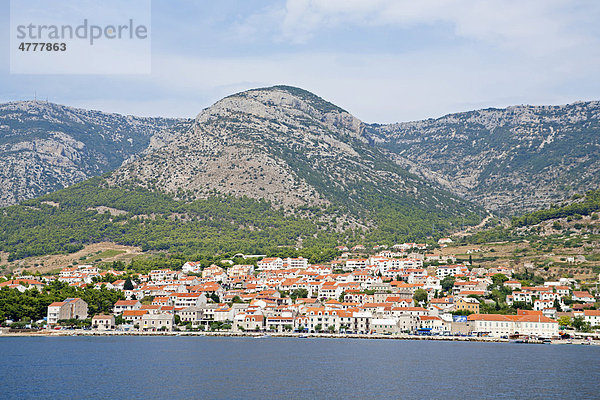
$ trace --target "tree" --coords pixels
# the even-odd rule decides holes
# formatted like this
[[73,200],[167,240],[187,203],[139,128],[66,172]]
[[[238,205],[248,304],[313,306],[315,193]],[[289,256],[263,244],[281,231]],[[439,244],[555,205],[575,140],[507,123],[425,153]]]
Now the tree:
[[582,316],[578,316],[573,318],[571,324],[576,330],[581,331],[586,331],[590,330],[590,326],[589,322],[586,322]]
[[553,305],[557,312],[562,312],[562,308],[559,300],[557,299],[559,298],[555,298],[553,304]]
[[303,288],[301,289],[297,289],[291,292],[293,293],[290,294],[290,298],[295,302],[297,298],[307,298],[308,296],[308,290]]
[[422,303],[427,301],[428,297],[428,293],[423,289],[417,289],[414,294],[413,296],[413,300],[417,303]]
[[318,332],[320,332],[322,330],[322,326],[321,324],[317,324],[315,327],[315,331]]
[[565,327],[570,326],[572,322],[570,317],[566,316],[562,316],[558,318],[559,327],[560,326]]
[[133,284],[130,278],[128,277],[125,281],[123,288],[123,290],[127,291],[128,290],[133,290],[134,288]]
[[335,326],[331,325],[333,326],[329,326],[328,329],[330,332],[330,333],[334,333],[335,331]]
[[181,323],[181,319],[180,315],[175,315],[174,320],[174,321],[176,325],[180,325]]
[[233,303],[244,303],[244,302],[241,298],[241,297],[237,295],[233,297],[232,302]]
[[503,283],[507,281],[508,281],[508,277],[506,275],[499,273],[492,275],[492,280],[494,285],[498,287],[504,286],[503,285]]
[[440,283],[444,291],[448,292],[451,291],[454,285],[455,281],[455,277],[453,276],[448,276],[444,278],[443,278]]

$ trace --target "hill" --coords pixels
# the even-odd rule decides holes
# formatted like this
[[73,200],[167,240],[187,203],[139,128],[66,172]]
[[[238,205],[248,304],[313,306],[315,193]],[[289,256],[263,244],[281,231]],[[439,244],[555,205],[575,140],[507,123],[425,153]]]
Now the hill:
[[0,211],[0,250],[9,253],[12,260],[34,255],[77,251],[87,244],[104,241],[140,247],[145,250],[196,253],[273,251],[281,246],[330,249],[337,243],[388,243],[437,237],[466,224],[479,223],[484,210],[406,171],[380,150],[371,146],[364,134],[366,125],[338,107],[302,89],[279,86],[253,90],[227,97],[201,112],[193,121],[185,121],[152,137],[149,147],[136,159],[110,173]]
[[398,162],[417,175],[437,182],[449,190],[498,213],[510,216],[539,209],[568,198],[574,194],[598,188],[600,184],[600,102],[583,102],[560,106],[516,106],[503,109],[489,109],[453,114],[436,119],[387,125],[371,125],[367,131],[372,144],[391,152]]
[[41,101],[24,101],[0,104],[0,192],[0,207],[15,204],[22,200],[34,198],[115,169],[132,156],[146,149],[152,135],[173,125],[177,120],[162,118],[144,118],[105,113],[97,111],[78,109]]

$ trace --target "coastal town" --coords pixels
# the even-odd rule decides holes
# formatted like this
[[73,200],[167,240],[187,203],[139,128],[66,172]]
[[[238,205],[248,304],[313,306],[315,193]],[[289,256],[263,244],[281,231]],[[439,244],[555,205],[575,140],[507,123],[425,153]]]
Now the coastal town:
[[[376,246],[368,251],[362,245],[349,249],[342,245],[337,249],[341,255],[328,263],[311,264],[303,257],[290,258],[239,255],[250,261],[246,264],[235,264],[229,259],[203,268],[198,262],[187,261],[180,269],[155,269],[144,275],[86,265],[63,267],[57,275],[15,276],[0,283],[1,290],[42,291],[54,282],[76,287],[118,292],[118,300],[111,304],[111,312],[91,315],[88,305],[82,298],[65,298],[47,305],[47,317],[20,328],[36,326],[44,332],[58,333],[74,325],[87,331],[96,333],[125,332],[132,334],[175,332],[208,332],[236,334],[285,334],[310,335],[329,334],[373,336],[467,337],[548,341],[579,332],[593,340],[600,325],[597,292],[594,285],[583,288],[578,280],[568,277],[532,285],[510,267],[477,268],[466,262],[457,263],[455,256],[429,252],[426,244],[405,243],[393,246]],[[19,331],[13,325],[19,321],[4,320],[2,333]],[[445,247],[452,240],[444,237],[438,244]],[[508,307],[504,313],[501,306]]]

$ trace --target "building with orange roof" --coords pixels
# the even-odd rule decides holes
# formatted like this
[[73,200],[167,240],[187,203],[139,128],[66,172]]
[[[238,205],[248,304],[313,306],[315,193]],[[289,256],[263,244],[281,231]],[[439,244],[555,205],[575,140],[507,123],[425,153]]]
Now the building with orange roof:
[[113,308],[113,314],[117,315],[121,314],[126,310],[139,310],[141,307],[141,302],[138,300],[120,300],[115,303],[115,304]]
[[467,318],[471,332],[478,335],[482,335],[494,337],[506,337],[514,335],[521,335],[537,337],[550,338],[558,336],[558,322],[546,317],[541,314],[528,314],[523,315],[478,314],[469,315]]
[[80,298],[68,298],[60,302],[53,302],[48,306],[47,317],[47,321],[48,325],[56,325],[60,320],[77,319],[86,319],[88,315],[88,304]]
[[[145,310],[138,309],[134,310],[124,310],[122,314],[122,318],[126,321],[128,321],[134,324],[135,324],[139,323],[144,315],[149,314],[150,314],[148,310]],[[154,312],[151,314],[159,314]]]
[[32,288],[41,289],[47,285],[34,279],[15,278],[17,279],[10,280],[0,283],[0,288],[5,287],[17,286],[19,285],[25,289]]

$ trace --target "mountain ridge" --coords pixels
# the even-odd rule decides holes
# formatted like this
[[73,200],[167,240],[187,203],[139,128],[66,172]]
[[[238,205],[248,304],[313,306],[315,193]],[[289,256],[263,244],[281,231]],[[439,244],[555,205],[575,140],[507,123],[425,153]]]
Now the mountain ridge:
[[531,211],[565,199],[576,193],[595,188],[600,184],[598,173],[600,169],[600,101],[589,101],[557,106],[514,106],[503,109],[491,108],[447,115],[434,119],[384,125],[371,125],[367,132],[372,144],[387,150],[396,161],[417,175],[437,182],[450,191],[478,203],[495,212],[505,215],[511,215]]
[[4,188],[0,194],[0,207],[16,203],[22,200],[32,198],[73,184],[119,167],[123,162],[146,148],[152,135],[158,131],[168,128],[177,121],[173,119],[137,117],[76,108],[40,101],[25,101],[0,104],[0,186]]
[[364,134],[366,125],[338,107],[300,89],[280,86],[249,91],[225,98],[204,110],[192,121],[184,121],[153,136],[148,147],[135,158],[113,171],[50,194],[3,209],[0,215],[0,251],[10,254],[11,260],[54,252],[74,252],[91,243],[107,241],[140,247],[147,251],[187,252],[272,251],[280,246],[329,249],[342,242],[387,243],[433,239],[461,226],[478,223],[485,213],[482,208],[408,172],[390,159],[383,151],[370,145]]

